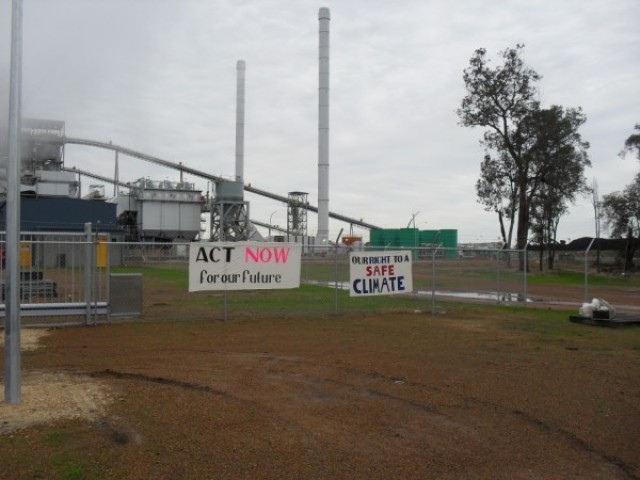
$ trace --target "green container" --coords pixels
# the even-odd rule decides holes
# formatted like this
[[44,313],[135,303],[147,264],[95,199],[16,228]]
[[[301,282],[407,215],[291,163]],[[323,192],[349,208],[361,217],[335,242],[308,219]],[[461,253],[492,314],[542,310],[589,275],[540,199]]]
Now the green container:
[[436,236],[438,232],[439,231],[433,230],[424,230],[419,232],[419,242],[420,244],[424,244],[431,245],[436,240]]
[[384,246],[384,237],[386,230],[382,229],[377,229],[379,230],[371,230],[370,233],[370,245],[374,247],[377,247]]
[[370,242],[371,246],[385,249],[402,247],[412,249],[421,245],[442,245],[446,250],[446,257],[455,257],[458,244],[457,239],[458,233],[457,229],[428,230],[420,231],[413,228],[402,228],[400,229],[386,229],[372,230],[370,233]]
[[419,232],[417,229],[409,228],[400,229],[398,233],[398,246],[411,248],[417,246],[418,241],[419,237]]
[[383,246],[386,248],[389,247],[396,247],[398,244],[398,230],[396,229],[387,229],[386,233],[384,238],[385,242]]
[[441,230],[441,242],[446,249],[446,257],[451,258],[455,258],[457,255],[458,238],[458,234],[457,230],[453,229],[449,229],[445,230]]

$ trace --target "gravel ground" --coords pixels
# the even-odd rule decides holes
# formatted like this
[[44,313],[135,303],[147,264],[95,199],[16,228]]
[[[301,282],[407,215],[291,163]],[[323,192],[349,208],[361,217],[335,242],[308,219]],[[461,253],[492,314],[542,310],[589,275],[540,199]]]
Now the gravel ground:
[[54,330],[37,341],[39,348],[23,352],[24,384],[22,406],[0,405],[0,457],[4,459],[0,479],[45,478],[180,478],[279,479],[283,478],[530,479],[639,479],[640,467],[640,328],[606,329],[550,320],[526,321],[523,313],[496,317],[495,312],[459,306],[440,316],[410,313],[341,316],[328,319],[263,318],[234,321],[147,322]]

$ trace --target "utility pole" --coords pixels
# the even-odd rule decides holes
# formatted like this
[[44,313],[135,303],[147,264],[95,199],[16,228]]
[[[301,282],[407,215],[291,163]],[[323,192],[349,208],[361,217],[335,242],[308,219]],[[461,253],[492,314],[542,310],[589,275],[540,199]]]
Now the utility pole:
[[6,284],[5,350],[4,373],[5,403],[12,405],[21,403],[21,375],[20,338],[20,276],[19,267],[20,208],[21,116],[22,33],[22,0],[12,0],[12,25],[10,83],[9,134],[9,158],[7,168],[6,250]]

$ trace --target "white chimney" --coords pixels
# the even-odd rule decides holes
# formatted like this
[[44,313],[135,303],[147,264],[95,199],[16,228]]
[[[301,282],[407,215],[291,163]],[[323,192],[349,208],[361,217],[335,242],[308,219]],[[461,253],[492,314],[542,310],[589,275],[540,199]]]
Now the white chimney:
[[329,8],[324,7],[319,9],[319,121],[318,144],[318,228],[316,240],[318,245],[327,245],[329,232],[329,84],[329,53],[330,39],[329,32],[330,12]]

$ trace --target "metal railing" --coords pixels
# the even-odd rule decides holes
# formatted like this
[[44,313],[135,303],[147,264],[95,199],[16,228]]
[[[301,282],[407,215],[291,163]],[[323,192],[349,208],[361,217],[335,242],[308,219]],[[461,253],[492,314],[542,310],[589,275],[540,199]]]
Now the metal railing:
[[[21,234],[19,251],[21,316],[26,317],[81,316],[85,318],[85,323],[94,323],[98,315],[105,315],[107,306],[109,265],[107,243],[88,229],[85,233],[25,232]],[[4,295],[6,287],[4,260],[0,264],[0,317],[5,315]],[[4,238],[0,243],[0,251],[4,253]]]

